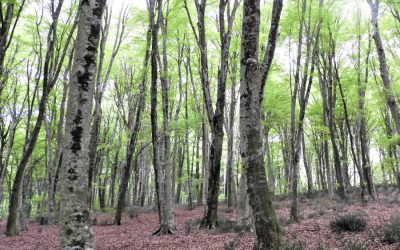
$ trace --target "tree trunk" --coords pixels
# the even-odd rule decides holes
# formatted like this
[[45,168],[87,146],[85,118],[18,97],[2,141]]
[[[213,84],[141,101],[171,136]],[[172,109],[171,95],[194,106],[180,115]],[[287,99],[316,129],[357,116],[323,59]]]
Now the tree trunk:
[[140,127],[141,114],[144,108],[145,104],[145,87],[147,79],[147,72],[148,64],[150,56],[151,34],[151,25],[147,31],[146,42],[146,50],[144,59],[143,64],[139,97],[135,115],[135,122],[132,128],[128,129],[132,129],[129,143],[127,148],[126,157],[126,161],[124,166],[122,170],[121,179],[119,189],[117,205],[116,212],[114,220],[114,224],[121,225],[122,213],[125,206],[126,194],[128,187],[129,180],[131,173],[131,168],[133,156],[135,150],[137,138]]
[[[46,54],[43,66],[43,85],[42,94],[39,100],[39,103],[37,119],[32,131],[26,138],[25,144],[22,156],[17,168],[13,184],[11,195],[9,202],[9,215],[7,221],[7,228],[5,234],[8,236],[19,234],[19,229],[17,225],[18,217],[18,212],[20,207],[21,191],[24,173],[30,157],[34,149],[45,117],[47,101],[50,92],[57,80],[59,71],[53,75],[49,64],[56,63],[51,61],[55,46],[57,32],[56,34],[58,20],[63,2],[64,1],[60,0],[57,6],[53,11],[52,16],[52,21],[48,33],[48,41]],[[56,68],[59,69],[65,56],[68,45],[71,40],[74,28],[72,29],[66,41],[64,50]],[[29,128],[26,133],[28,135]],[[37,88],[39,83],[37,83],[36,88]],[[33,101],[35,101],[33,97]]]
[[[219,0],[219,7],[218,24],[220,39],[220,60],[217,91],[217,101],[215,106],[215,110],[213,110],[210,92],[210,81],[208,73],[208,67],[207,48],[205,26],[205,16],[206,0],[195,1],[198,19],[197,19],[198,33],[193,24],[187,4],[187,0],[184,0],[184,6],[188,16],[190,24],[196,39],[196,41],[200,50],[201,78],[203,92],[203,96],[208,119],[211,129],[212,138],[210,147],[209,172],[208,185],[207,200],[203,218],[201,224],[202,227],[212,229],[218,227],[217,214],[221,161],[223,138],[224,134],[223,130],[225,99],[225,91],[228,72],[228,62],[229,52],[233,23],[236,11],[239,5],[239,1],[235,0],[231,10],[229,1]],[[225,16],[229,17],[226,25]]]
[[234,56],[231,62],[232,66],[231,67],[231,89],[230,93],[231,97],[229,111],[226,121],[226,127],[228,142],[227,146],[228,146],[227,162],[226,169],[226,193],[227,207],[230,208],[234,207],[236,202],[236,187],[234,179],[234,172],[233,168],[234,162],[234,153],[233,149],[234,143],[234,122],[236,105],[237,101],[236,90],[236,75],[237,71],[236,60],[236,52],[234,52]]
[[67,109],[65,131],[65,143],[63,153],[62,171],[60,198],[60,225],[61,249],[94,249],[94,245],[89,215],[88,198],[89,143],[90,137],[90,123],[95,73],[97,54],[97,49],[99,42],[101,15],[102,16],[105,4],[105,0],[92,0],[80,2],[78,12],[79,17],[78,32],[75,47],[75,57],[72,68]]
[[392,117],[394,121],[396,130],[399,135],[400,133],[400,114],[396,98],[393,92],[387,64],[386,59],[385,51],[382,42],[378,23],[378,19],[379,1],[367,0],[369,4],[371,11],[372,18],[371,21],[373,28],[373,38],[375,42],[376,47],[379,61],[380,65],[380,72],[384,87],[383,93],[386,99],[391,112]]
[[[318,54],[319,37],[322,19],[322,10],[323,0],[319,0],[319,17],[318,24],[315,36],[316,37],[314,47],[311,55],[312,59],[311,61],[310,78],[308,75],[308,70],[310,58],[311,44],[311,35],[310,33],[311,25],[310,21],[311,17],[310,15],[308,20],[307,47],[307,56],[305,64],[304,77],[301,83],[298,95],[299,95],[299,102],[300,106],[297,131],[297,135],[292,135],[293,158],[292,163],[293,169],[292,190],[292,200],[290,217],[293,221],[298,222],[299,220],[297,195],[298,197],[298,182],[300,155],[300,150],[303,149],[303,158],[306,164],[306,152],[304,142],[304,123],[305,113],[308,101],[310,95],[314,71],[315,66]],[[310,170],[306,167],[306,171],[308,179],[308,189],[310,193],[312,189],[312,180],[310,177]],[[303,7],[303,20],[306,7],[306,3],[304,0]],[[296,82],[299,82],[298,76],[296,72]],[[300,67],[299,61],[296,67]],[[297,92],[293,93],[296,97]],[[295,86],[299,85],[295,82]],[[300,48],[298,53],[301,53]]]
[[[154,234],[160,235],[167,234],[172,234],[175,230],[174,217],[172,211],[172,196],[171,169],[168,164],[163,166],[164,170],[160,161],[162,153],[160,151],[162,145],[159,139],[157,123],[157,90],[158,68],[160,68],[162,81],[165,73],[163,70],[166,64],[162,65],[158,65],[157,60],[159,55],[158,46],[158,33],[160,25],[165,25],[163,22],[163,17],[162,4],[161,0],[157,0],[157,10],[158,8],[157,20],[155,20],[155,0],[151,0],[149,5],[151,28],[152,26],[151,74],[151,126],[152,134],[153,156],[153,164],[155,177],[156,195],[156,199],[158,207],[160,227]],[[164,105],[166,101],[168,101],[165,82],[163,84],[163,97],[162,97]],[[169,129],[165,126],[168,125],[168,114],[165,115],[168,109],[164,109],[164,120],[163,129]],[[169,149],[164,143],[164,150],[168,150],[168,156],[163,156],[169,158]],[[164,60],[166,60],[166,53],[164,50]],[[166,49],[166,45],[164,40],[164,49]],[[165,138],[163,138],[163,142],[165,143]],[[167,143],[169,147],[169,141]]]
[[270,31],[267,45],[263,62],[260,66],[258,62],[259,51],[258,50],[260,26],[260,1],[244,0],[243,11],[242,42],[241,69],[240,102],[240,143],[242,162],[246,172],[247,182],[247,190],[255,221],[256,242],[253,249],[280,249],[282,242],[282,236],[281,229],[274,210],[266,178],[262,154],[261,129],[261,106],[265,84],[268,77],[268,73],[271,65],[274,53],[283,0],[274,0],[273,4]]
[[251,226],[253,222],[249,202],[249,197],[247,193],[247,187],[245,171],[243,171],[240,180],[239,192],[239,196],[236,205],[236,222],[237,226],[241,227],[242,228],[249,227]]

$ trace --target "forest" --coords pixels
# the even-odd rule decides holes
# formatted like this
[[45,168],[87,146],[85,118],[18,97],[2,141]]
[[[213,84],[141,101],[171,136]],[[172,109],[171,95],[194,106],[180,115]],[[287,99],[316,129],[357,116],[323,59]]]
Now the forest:
[[271,250],[334,249],[339,250],[400,249],[400,0],[0,0],[0,250],[61,249],[65,250],[94,249],[238,249]]

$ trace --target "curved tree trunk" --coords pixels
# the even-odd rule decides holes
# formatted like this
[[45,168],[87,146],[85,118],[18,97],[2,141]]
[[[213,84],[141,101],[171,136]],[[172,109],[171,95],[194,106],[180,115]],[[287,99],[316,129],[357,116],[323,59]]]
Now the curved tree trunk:
[[276,216],[267,182],[263,159],[261,135],[261,106],[265,84],[268,77],[268,73],[273,59],[283,1],[281,0],[274,0],[273,5],[270,30],[267,47],[262,65],[258,64],[260,21],[260,1],[245,0],[243,14],[242,39],[241,44],[242,48],[241,63],[240,109],[240,145],[242,161],[246,173],[250,205],[254,214],[256,239],[254,249],[280,249],[282,245],[282,234],[280,226]]

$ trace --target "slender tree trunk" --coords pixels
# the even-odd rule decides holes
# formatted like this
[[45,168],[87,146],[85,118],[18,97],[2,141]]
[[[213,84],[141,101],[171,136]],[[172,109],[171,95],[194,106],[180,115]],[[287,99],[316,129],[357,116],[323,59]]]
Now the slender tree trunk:
[[233,165],[234,165],[234,153],[233,149],[234,143],[234,126],[235,112],[237,100],[236,93],[236,76],[237,72],[236,59],[236,52],[234,52],[234,56],[231,62],[232,66],[231,75],[231,89],[230,93],[231,97],[229,111],[226,121],[226,128],[228,141],[227,145],[228,149],[226,171],[226,191],[227,207],[230,208],[234,207],[236,202],[236,190],[235,186]]
[[[7,221],[7,228],[5,234],[8,236],[12,236],[19,233],[19,229],[17,224],[18,218],[18,212],[20,207],[21,191],[24,173],[30,157],[34,149],[45,117],[48,95],[56,82],[58,75],[52,77],[50,67],[51,61],[51,57],[54,51],[57,34],[56,32],[57,28],[58,20],[63,2],[64,1],[60,0],[57,6],[53,11],[52,16],[52,21],[48,33],[48,42],[46,55],[43,66],[43,85],[42,94],[39,100],[38,114],[35,125],[31,133],[26,137],[26,141],[21,159],[18,165],[13,184],[11,195],[9,202],[9,215]],[[72,36],[73,30],[72,30],[67,40],[64,52],[69,43]],[[63,61],[64,57],[62,57],[61,62]]]
[[151,34],[151,25],[147,31],[146,42],[146,50],[144,59],[143,64],[139,97],[135,115],[135,122],[131,134],[129,143],[127,149],[126,157],[126,161],[122,171],[121,179],[119,189],[117,205],[116,212],[114,220],[114,224],[121,225],[122,215],[123,210],[125,206],[126,194],[128,187],[129,180],[131,172],[131,168],[133,156],[135,150],[137,139],[138,134],[140,127],[141,114],[144,108],[145,94],[145,87],[147,79],[147,72],[148,64],[150,56]]
[[[304,77],[299,90],[299,102],[300,106],[297,130],[296,129],[297,134],[292,136],[293,157],[292,160],[293,171],[292,188],[292,200],[290,216],[293,221],[297,222],[299,221],[298,206],[298,182],[300,155],[301,148],[303,148],[303,158],[305,161],[306,153],[304,142],[304,123],[306,107],[308,103],[309,95],[310,95],[315,65],[318,55],[319,37],[322,19],[322,7],[324,0],[319,0],[319,17],[317,29],[315,37],[316,37],[314,46],[311,57],[312,56],[310,73],[310,77],[308,78],[308,71],[311,46],[311,37],[310,33],[311,25],[310,21],[311,17],[309,17],[307,39],[307,57],[306,59]],[[312,187],[312,182],[311,178],[308,178],[309,190],[310,191]],[[306,3],[304,0],[303,7],[303,20],[306,7]],[[295,85],[297,86],[299,81],[297,73],[296,74]],[[306,166],[307,177],[310,177],[310,173]],[[299,61],[296,67],[300,67]],[[293,95],[297,95],[296,91]],[[300,48],[298,53],[301,53]],[[309,83],[307,85],[307,78]],[[310,11],[309,15],[311,15]],[[296,86],[295,89],[297,91]]]
[[307,191],[310,196],[314,191],[313,178],[311,166],[312,166],[310,161],[307,160],[307,150],[305,142],[304,134],[304,130],[303,132],[302,139],[302,146],[303,161],[306,173],[307,181]]
[[72,60],[72,55],[70,58],[69,66],[65,72],[64,77],[64,81],[63,92],[61,101],[60,105],[60,109],[59,120],[57,130],[56,148],[54,158],[49,160],[53,161],[51,167],[49,171],[49,177],[48,198],[48,220],[49,224],[53,224],[55,217],[55,202],[56,180],[56,176],[63,147],[63,133],[65,113],[66,99],[68,90],[67,75],[69,71]]
[[[219,7],[218,24],[220,39],[220,60],[217,91],[217,101],[215,106],[215,110],[213,110],[212,102],[210,92],[210,81],[208,73],[208,62],[207,47],[205,29],[205,9],[207,4],[207,0],[195,1],[197,12],[197,19],[198,33],[193,24],[187,4],[187,0],[184,0],[184,6],[188,16],[191,27],[200,51],[201,77],[204,101],[208,119],[210,125],[212,138],[210,148],[208,188],[206,205],[203,218],[201,224],[202,227],[211,229],[219,226],[218,225],[217,211],[218,205],[219,183],[220,176],[222,149],[224,132],[223,131],[226,83],[228,72],[228,60],[232,29],[235,15],[239,2],[235,0],[231,10],[229,1],[219,0]],[[226,25],[225,16],[229,17]]]
[[380,72],[384,87],[384,94],[391,112],[392,117],[394,121],[396,130],[399,135],[400,133],[400,114],[397,101],[392,89],[392,85],[389,74],[388,67],[386,60],[385,50],[384,49],[381,38],[380,33],[378,22],[378,18],[379,2],[378,0],[372,1],[374,0],[366,0],[369,4],[371,11],[372,18],[371,21],[373,28],[373,39],[374,39],[378,55],[380,66]]
[[[165,234],[172,234],[175,229],[174,218],[172,212],[172,195],[166,194],[170,191],[167,190],[172,187],[172,183],[166,183],[171,181],[170,174],[170,169],[166,169],[162,169],[160,160],[162,153],[160,151],[162,143],[160,143],[157,122],[157,90],[158,68],[162,69],[162,65],[158,65],[157,60],[159,55],[158,46],[158,34],[159,28],[163,21],[162,3],[161,0],[157,0],[157,9],[158,11],[157,20],[155,20],[155,1],[152,0],[149,7],[152,36],[151,65],[151,126],[152,134],[153,156],[153,164],[155,176],[156,195],[156,199],[158,207],[160,227],[154,234],[162,235]],[[165,102],[165,95],[162,100]],[[172,194],[172,189],[170,193]],[[165,123],[164,128],[165,130]]]
[[268,179],[269,186],[272,195],[275,195],[275,184],[276,186],[275,180],[275,176],[272,164],[271,150],[271,146],[269,140],[269,133],[270,129],[268,128],[264,128],[265,130],[265,152],[267,160]]
[[182,183],[182,180],[181,180],[183,172],[183,167],[185,156],[184,150],[183,149],[181,145],[179,145],[178,148],[178,169],[177,176],[178,182],[175,197],[175,203],[178,204],[180,203],[180,199]]

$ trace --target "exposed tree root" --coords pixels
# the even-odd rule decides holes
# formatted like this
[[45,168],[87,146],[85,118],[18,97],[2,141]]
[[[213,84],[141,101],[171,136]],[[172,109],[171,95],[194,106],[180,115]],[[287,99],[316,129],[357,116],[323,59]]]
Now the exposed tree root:
[[160,228],[151,235],[156,235],[160,236],[161,235],[165,235],[174,234],[174,230],[175,231],[171,226],[167,225],[162,225],[164,226],[160,226]]

